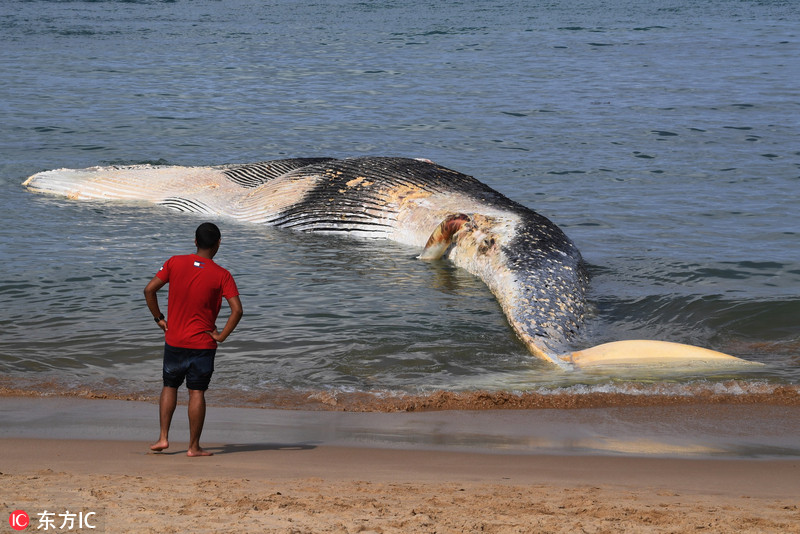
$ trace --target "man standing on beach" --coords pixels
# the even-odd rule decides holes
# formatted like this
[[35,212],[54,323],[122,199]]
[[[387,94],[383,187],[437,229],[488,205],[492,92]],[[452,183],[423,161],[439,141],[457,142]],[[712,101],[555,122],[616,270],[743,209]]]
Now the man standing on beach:
[[[165,332],[165,345],[163,361],[163,387],[159,401],[160,439],[149,448],[154,451],[161,451],[169,447],[168,434],[173,414],[177,404],[177,391],[185,378],[189,396],[188,414],[190,430],[189,456],[209,456],[213,454],[201,448],[199,444],[206,412],[205,396],[214,368],[214,361],[217,345],[228,337],[240,321],[243,311],[235,281],[228,271],[214,263],[213,258],[220,248],[221,234],[216,224],[205,222],[198,227],[195,234],[196,254],[172,256],[143,290],[147,305],[159,327]],[[220,310],[223,296],[228,301],[231,313],[221,333],[217,331],[215,323]],[[156,293],[167,283],[171,284],[167,295],[169,322],[161,312]]]

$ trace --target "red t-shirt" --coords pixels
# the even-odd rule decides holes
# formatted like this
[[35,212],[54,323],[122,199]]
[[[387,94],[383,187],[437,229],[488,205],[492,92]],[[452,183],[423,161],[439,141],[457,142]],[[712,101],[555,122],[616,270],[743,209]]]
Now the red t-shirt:
[[169,284],[167,330],[165,338],[166,343],[175,347],[198,349],[212,349],[217,347],[216,341],[206,333],[215,329],[215,322],[221,308],[222,298],[228,299],[240,295],[234,280],[229,272],[212,261],[194,254],[174,256],[167,260],[157,275],[163,281]]

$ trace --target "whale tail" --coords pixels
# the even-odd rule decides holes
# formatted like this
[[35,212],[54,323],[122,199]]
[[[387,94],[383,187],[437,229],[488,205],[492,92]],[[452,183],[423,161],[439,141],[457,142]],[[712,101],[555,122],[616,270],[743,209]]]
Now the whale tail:
[[648,340],[626,340],[624,341],[612,342],[558,356],[554,359],[555,363],[582,369],[591,369],[605,367],[668,366],[673,369],[677,367],[689,367],[693,368],[704,367],[723,368],[754,366],[762,366],[763,364],[746,360],[719,352],[695,346],[671,342]]

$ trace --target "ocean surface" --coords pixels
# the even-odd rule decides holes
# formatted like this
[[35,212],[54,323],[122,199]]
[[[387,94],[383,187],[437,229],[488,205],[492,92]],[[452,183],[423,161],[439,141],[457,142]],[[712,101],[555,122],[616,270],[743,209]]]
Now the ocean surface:
[[556,222],[579,246],[591,275],[587,320],[573,342],[575,350],[621,339],[657,339],[700,345],[766,365],[746,370],[617,369],[612,372],[564,372],[534,359],[512,332],[494,297],[480,280],[450,265],[415,260],[418,251],[392,242],[348,240],[218,220],[224,236],[216,261],[234,273],[246,314],[237,331],[219,350],[209,401],[217,404],[348,409],[416,409],[422,407],[560,406],[709,401],[798,402],[800,376],[800,3],[790,1],[676,0],[648,3],[630,0],[406,2],[345,0],[297,2],[286,0],[69,1],[7,0],[0,4],[0,180],[0,390],[153,399],[160,389],[161,336],[144,303],[142,289],[169,255],[193,252],[193,229],[204,219],[147,205],[77,202],[28,193],[20,184],[33,173],[53,168],[142,163],[209,165],[296,157],[384,155],[426,158],[477,178]]

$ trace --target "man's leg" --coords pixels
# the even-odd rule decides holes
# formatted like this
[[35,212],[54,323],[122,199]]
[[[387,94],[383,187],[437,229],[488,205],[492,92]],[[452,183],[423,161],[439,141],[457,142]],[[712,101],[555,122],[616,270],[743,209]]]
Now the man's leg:
[[178,389],[173,387],[163,386],[159,402],[159,410],[160,432],[159,440],[150,447],[152,451],[161,451],[169,447],[168,435],[172,419],[177,403],[177,395]]
[[189,389],[189,402],[188,413],[190,432],[190,442],[187,454],[189,456],[211,456],[213,453],[206,451],[200,447],[199,442],[203,428],[206,411],[206,406],[204,394],[206,390],[197,390]]

